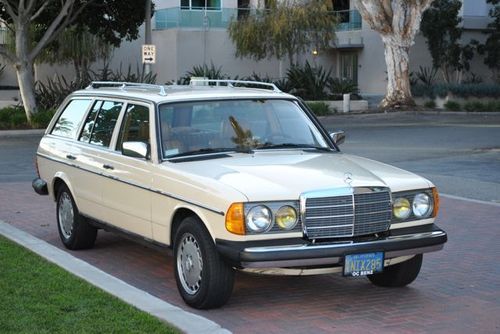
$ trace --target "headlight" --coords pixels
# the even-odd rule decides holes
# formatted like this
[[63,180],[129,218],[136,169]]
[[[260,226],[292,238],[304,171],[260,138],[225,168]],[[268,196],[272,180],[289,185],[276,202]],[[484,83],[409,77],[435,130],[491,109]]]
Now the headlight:
[[411,205],[409,201],[405,198],[398,198],[394,200],[393,209],[393,213],[395,217],[401,220],[407,219],[410,216],[411,212]]
[[297,222],[297,213],[296,211],[293,207],[286,205],[279,208],[275,215],[275,219],[276,223],[281,229],[286,230],[290,230],[294,228]]
[[415,195],[412,206],[412,209],[415,216],[419,218],[424,218],[430,216],[431,213],[433,209],[432,204],[431,197],[424,193],[420,193],[416,195]]
[[263,205],[259,205],[251,208],[248,212],[246,216],[246,225],[251,232],[258,233],[264,232],[268,230],[272,223],[272,214],[270,209]]

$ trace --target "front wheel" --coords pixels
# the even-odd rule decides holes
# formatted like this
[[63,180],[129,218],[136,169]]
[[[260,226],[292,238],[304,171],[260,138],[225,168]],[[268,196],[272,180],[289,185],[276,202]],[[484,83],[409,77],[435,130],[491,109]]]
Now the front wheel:
[[419,254],[406,261],[393,265],[386,267],[383,272],[367,276],[370,281],[375,285],[385,287],[400,287],[408,285],[416,279],[420,271],[422,263],[423,258],[423,254]]
[[97,234],[97,229],[89,224],[87,220],[82,216],[80,214],[70,191],[66,185],[62,185],[58,190],[57,201],[57,219],[60,238],[65,247],[72,250],[92,248],[95,242]]
[[187,217],[181,224],[176,234],[174,245],[175,275],[178,289],[182,297],[187,304],[195,308],[202,309],[216,308],[225,304],[229,298],[233,289],[234,277],[234,270],[226,264],[218,253],[212,239],[201,221],[195,217]]

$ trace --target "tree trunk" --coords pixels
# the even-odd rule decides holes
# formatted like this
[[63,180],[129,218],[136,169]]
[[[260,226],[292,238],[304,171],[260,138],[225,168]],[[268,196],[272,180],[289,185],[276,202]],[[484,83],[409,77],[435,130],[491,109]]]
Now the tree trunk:
[[27,119],[30,124],[31,122],[32,116],[37,112],[37,108],[35,95],[34,82],[33,70],[31,65],[26,62],[22,62],[15,65],[18,80],[21,97],[26,114]]
[[404,106],[414,106],[415,104],[411,92],[409,76],[409,46],[401,45],[393,40],[392,38],[386,36],[382,36],[385,49],[385,58],[387,69],[388,82],[386,95],[379,107],[386,108],[390,108]]
[[21,97],[28,122],[31,123],[32,117],[37,111],[37,108],[35,94],[34,81],[33,60],[29,58],[30,47],[29,30],[29,25],[23,19],[19,19],[15,24],[16,34],[15,33],[16,55],[17,60],[14,65],[16,70]]

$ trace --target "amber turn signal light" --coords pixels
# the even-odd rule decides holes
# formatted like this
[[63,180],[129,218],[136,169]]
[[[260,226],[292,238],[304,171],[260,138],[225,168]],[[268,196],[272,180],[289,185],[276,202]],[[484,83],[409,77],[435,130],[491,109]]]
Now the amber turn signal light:
[[225,225],[227,230],[232,233],[240,235],[245,235],[245,223],[244,214],[243,203],[233,203],[229,208],[226,215],[225,220]]
[[433,203],[433,208],[432,217],[436,217],[438,213],[439,209],[440,202],[439,201],[439,196],[438,191],[436,187],[434,187],[433,189],[432,187]]

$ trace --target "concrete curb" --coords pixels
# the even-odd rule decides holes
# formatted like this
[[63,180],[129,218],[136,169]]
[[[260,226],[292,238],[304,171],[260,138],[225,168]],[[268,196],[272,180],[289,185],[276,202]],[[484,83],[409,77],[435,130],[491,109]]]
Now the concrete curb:
[[10,137],[29,136],[33,136],[37,135],[41,136],[45,133],[45,129],[28,129],[26,130],[0,130],[0,137]]
[[218,334],[228,334],[232,333],[218,324],[201,316],[185,311],[145,292],[132,286],[125,282],[75,257],[68,253],[53,246],[42,240],[35,237],[0,220],[0,234],[30,250],[44,258],[97,287],[113,295],[127,303],[158,318],[163,321],[167,322],[186,333],[199,334],[205,333]]

